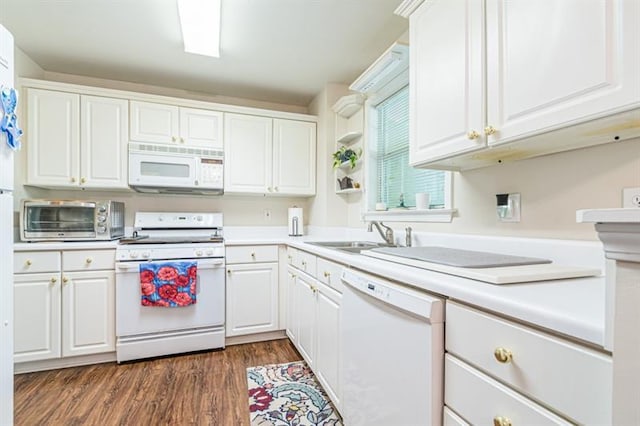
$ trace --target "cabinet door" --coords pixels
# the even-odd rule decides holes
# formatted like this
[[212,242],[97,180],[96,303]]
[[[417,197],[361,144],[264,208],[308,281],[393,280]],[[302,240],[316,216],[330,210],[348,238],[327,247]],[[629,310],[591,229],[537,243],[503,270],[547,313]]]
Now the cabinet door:
[[298,327],[299,323],[297,315],[297,301],[296,292],[297,286],[296,282],[297,278],[297,274],[295,270],[289,267],[288,266],[287,271],[286,295],[287,300],[286,323],[286,333],[290,340],[297,346],[298,344]]
[[317,288],[314,279],[299,274],[296,281],[296,297],[298,328],[298,343],[297,347],[303,357],[309,366],[313,368],[315,365],[316,325],[316,296]]
[[128,188],[127,179],[128,109],[128,101],[120,99],[82,95],[81,100],[81,162],[80,185],[89,188]]
[[174,144],[179,142],[179,108],[176,106],[144,102],[130,101],[130,116],[131,126],[130,139],[134,141],[156,143],[165,143]]
[[341,295],[334,290],[322,284],[318,284],[317,303],[317,347],[315,360],[316,374],[319,380],[335,405],[340,409],[341,403],[340,372],[340,316]]
[[269,193],[273,191],[272,182],[272,119],[263,117],[237,114],[225,114],[224,134],[225,156],[224,178],[225,192],[254,193]]
[[426,161],[450,156],[454,154],[476,150],[486,145],[483,133],[485,116],[484,81],[484,50],[483,3],[475,0],[436,0],[423,3],[410,17],[410,53],[411,57],[410,78],[410,165],[418,165]]
[[630,108],[640,104],[640,5],[637,0],[567,1],[491,0],[487,2],[487,42],[488,124],[496,128],[498,132],[489,137],[489,144],[496,144]]
[[316,123],[311,123],[291,120],[273,119],[274,138],[273,143],[273,191],[280,194],[295,195],[315,195],[316,145]]
[[57,358],[61,356],[61,350],[60,346],[61,336],[60,321],[61,309],[60,272],[54,273],[24,274],[14,274],[14,362],[22,362]]
[[62,330],[62,356],[68,356],[84,355],[115,351],[115,271],[91,271],[89,272],[77,272],[63,273],[62,280]]
[[27,145],[28,165],[27,184],[66,187],[77,187],[79,183],[79,157],[80,153],[79,122],[80,112],[79,108],[80,98],[77,94],[36,89],[28,89]]
[[278,330],[278,263],[263,263],[261,264],[247,264],[227,265],[226,296],[227,300],[226,336],[234,336]]
[[206,110],[186,108],[180,108],[180,141],[186,145],[203,147],[223,150],[222,118],[223,114],[221,112]]

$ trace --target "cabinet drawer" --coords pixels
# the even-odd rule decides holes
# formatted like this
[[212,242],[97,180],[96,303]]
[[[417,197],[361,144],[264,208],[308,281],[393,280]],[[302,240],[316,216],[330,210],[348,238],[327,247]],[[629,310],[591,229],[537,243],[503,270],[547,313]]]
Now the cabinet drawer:
[[[580,423],[589,424],[606,424],[611,422],[612,365],[611,357],[587,348],[465,306],[454,303],[447,303],[446,340],[446,350],[467,362],[474,365],[519,391],[544,403]],[[500,362],[499,350],[512,354]],[[477,422],[468,419],[472,424]]]
[[293,265],[300,270],[305,272],[311,276],[316,277],[316,256],[312,254],[302,251],[298,251],[297,255],[293,259]]
[[567,425],[571,424],[509,388],[503,385],[461,361],[448,354],[445,357],[445,404],[465,419],[471,424],[480,425],[501,424],[499,418],[505,419],[506,424],[521,425]]
[[230,264],[241,263],[272,262],[278,262],[278,245],[261,245],[259,246],[226,246],[226,263]]
[[340,264],[321,258],[317,258],[316,268],[317,270],[317,279],[321,282],[338,291],[342,293],[343,289],[342,288],[343,285],[340,279],[341,273],[344,266]]
[[466,422],[455,413],[447,407],[445,405],[443,413],[443,426],[468,426],[470,425]]
[[15,274],[24,273],[56,272],[61,270],[60,252],[56,251],[36,251],[32,252],[14,252],[14,261],[13,268]]
[[75,250],[73,251],[64,251],[62,256],[63,264],[63,269],[65,272],[76,271],[104,270],[113,270],[115,267],[115,250]]
[[290,265],[295,266],[296,262],[295,260],[299,255],[300,251],[296,249],[291,247],[287,247],[287,264]]

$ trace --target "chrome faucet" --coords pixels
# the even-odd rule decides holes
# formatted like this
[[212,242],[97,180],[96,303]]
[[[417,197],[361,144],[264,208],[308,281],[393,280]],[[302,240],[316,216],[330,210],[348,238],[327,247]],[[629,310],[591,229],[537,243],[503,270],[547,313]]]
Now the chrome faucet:
[[[381,222],[374,221],[370,221],[367,228],[367,232],[373,232],[373,226],[375,226],[378,232],[388,245],[395,245],[394,241],[394,237],[393,230],[389,227],[385,225]],[[384,228],[384,232],[383,229],[381,229]]]

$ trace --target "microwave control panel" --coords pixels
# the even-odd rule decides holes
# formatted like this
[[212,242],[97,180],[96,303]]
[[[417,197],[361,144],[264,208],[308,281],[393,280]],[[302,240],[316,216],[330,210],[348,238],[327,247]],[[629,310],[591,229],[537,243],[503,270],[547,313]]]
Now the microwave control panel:
[[200,161],[200,169],[201,185],[208,187],[222,187],[223,183],[223,161],[219,159],[202,158]]

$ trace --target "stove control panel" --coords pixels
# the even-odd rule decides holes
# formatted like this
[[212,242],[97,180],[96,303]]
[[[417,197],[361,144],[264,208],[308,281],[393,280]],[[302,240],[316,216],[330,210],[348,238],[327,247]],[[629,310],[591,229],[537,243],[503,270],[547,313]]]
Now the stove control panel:
[[155,245],[151,246],[137,245],[119,246],[116,251],[116,261],[148,261],[162,259],[186,259],[209,258],[224,258],[225,254],[224,244],[196,244],[162,245]]

